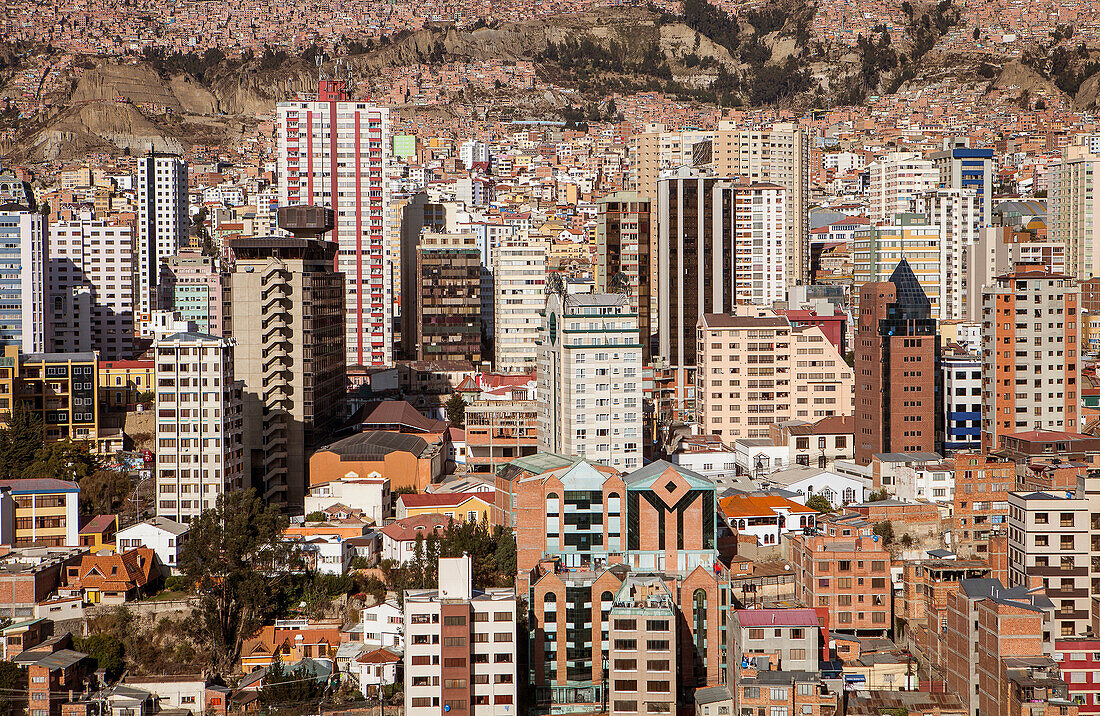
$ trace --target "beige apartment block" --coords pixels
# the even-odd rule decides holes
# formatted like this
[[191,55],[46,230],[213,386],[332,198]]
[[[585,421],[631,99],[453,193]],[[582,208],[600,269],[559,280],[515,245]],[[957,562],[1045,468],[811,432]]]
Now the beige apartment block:
[[698,369],[696,375],[697,420],[703,432],[720,436],[727,443],[744,438],[767,438],[772,424],[794,419],[813,420],[835,415],[852,415],[854,373],[835,347],[817,326],[793,327],[785,316],[734,316],[723,314],[703,314],[698,323]]

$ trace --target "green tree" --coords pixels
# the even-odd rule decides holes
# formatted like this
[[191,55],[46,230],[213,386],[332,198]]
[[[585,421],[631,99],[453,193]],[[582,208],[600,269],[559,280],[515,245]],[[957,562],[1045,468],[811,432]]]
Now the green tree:
[[308,522],[323,522],[327,520],[325,513],[321,511],[313,511],[305,516],[305,520]]
[[894,539],[894,530],[891,521],[884,521],[873,524],[872,533],[881,538],[884,546],[892,543]]
[[113,514],[121,510],[134,488],[133,483],[125,473],[102,469],[95,472],[79,480],[81,509],[84,514]]
[[461,394],[455,392],[445,405],[446,414],[453,427],[464,428],[464,420],[467,403]]
[[806,506],[819,512],[820,513],[829,513],[833,511],[833,505],[822,495],[816,494],[810,496],[806,501]]
[[876,502],[885,500],[889,498],[889,494],[884,487],[880,490],[871,492],[868,496],[866,500],[868,502]]
[[114,681],[120,677],[125,666],[124,655],[124,646],[121,640],[114,635],[103,633],[97,633],[84,638],[79,637],[73,640],[75,649],[88,654],[95,664],[95,669],[105,669],[108,681]]
[[279,660],[275,660],[264,675],[260,692],[261,700],[266,704],[287,704],[316,699],[324,691],[324,685],[317,680],[312,672],[305,665],[301,665],[293,671],[288,672]]
[[181,556],[180,567],[190,587],[199,597],[192,624],[194,637],[206,648],[209,660],[216,673],[227,674],[234,669],[244,641],[258,631],[273,610],[275,591],[288,572],[284,569],[292,556],[288,545],[280,539],[288,521],[275,506],[264,506],[253,489],[220,494],[215,507],[204,511],[191,523],[187,543]]
[[25,669],[9,661],[0,661],[0,713],[7,715],[24,713],[27,701],[26,694],[27,678]]
[[25,469],[33,462],[44,445],[44,431],[42,422],[36,414],[17,406],[11,413],[8,424],[0,429],[0,479],[13,479],[21,477]]
[[24,469],[22,474],[23,478],[53,478],[77,482],[92,475],[99,467],[99,462],[91,453],[87,445],[69,440],[64,440],[46,444],[39,449],[33,462]]

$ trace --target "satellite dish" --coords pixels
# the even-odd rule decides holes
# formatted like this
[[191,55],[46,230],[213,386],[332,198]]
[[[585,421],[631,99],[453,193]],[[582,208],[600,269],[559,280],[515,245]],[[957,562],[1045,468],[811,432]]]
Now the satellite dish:
[[873,535],[872,538],[873,542],[877,542],[879,540],[879,536],[877,535]]

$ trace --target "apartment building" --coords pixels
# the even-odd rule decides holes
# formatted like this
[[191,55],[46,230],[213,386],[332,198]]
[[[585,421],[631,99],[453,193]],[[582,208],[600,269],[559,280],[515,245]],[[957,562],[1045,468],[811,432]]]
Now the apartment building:
[[47,296],[49,320],[49,343],[53,352],[84,352],[97,351],[103,360],[118,360],[132,355],[135,319],[134,243],[133,225],[96,221],[91,212],[85,211],[78,220],[51,223],[49,230],[49,257],[47,273]]
[[1050,168],[1049,235],[1052,240],[1064,244],[1067,252],[1067,273],[1082,281],[1100,274],[1100,202],[1098,196],[1100,173],[1100,154],[1093,153],[1085,143],[1073,143],[1063,149],[1061,161]]
[[1045,267],[1048,272],[1054,274],[1069,274],[1069,269],[1066,244],[1047,238],[1045,220],[1035,218],[1025,226],[985,226],[980,230],[978,241],[971,252],[966,266],[968,291],[967,296],[966,319],[981,322],[983,287],[994,284],[997,276],[1010,273],[1017,264],[1032,264]]
[[390,222],[385,219],[390,199],[390,187],[385,173],[391,150],[388,109],[364,102],[351,100],[342,81],[322,79],[315,99],[281,102],[276,105],[280,206],[312,205],[331,208],[335,221],[331,238],[339,246],[334,271],[344,276],[345,335],[343,341],[348,365],[382,366],[393,363],[393,311]]
[[[721,121],[717,130],[668,132],[658,123],[632,138],[631,152],[634,188],[643,197],[657,202],[662,172],[686,166],[708,166],[716,177],[742,177],[746,182],[775,184],[783,188],[786,196],[784,206],[786,239],[784,275],[791,285],[809,283],[810,258],[807,216],[810,199],[809,182],[812,171],[810,159],[811,131],[790,123],[778,122],[766,127],[738,127],[735,122]],[[705,311],[718,311],[722,308],[706,308]],[[687,324],[690,329],[694,315]]]
[[629,575],[616,593],[610,610],[608,638],[614,653],[614,659],[610,662],[608,675],[610,712],[613,716],[627,716],[640,713],[672,713],[676,711],[677,685],[677,612],[674,599],[663,580],[655,575]]
[[538,449],[560,454],[575,455],[623,470],[638,468],[642,463],[642,439],[641,346],[638,340],[637,318],[625,294],[568,294],[554,291],[548,296],[540,338],[538,371]]
[[870,206],[869,212],[872,223],[890,220],[898,214],[913,211],[913,206],[919,197],[936,188],[939,181],[939,173],[933,160],[923,158],[920,154],[913,152],[891,152],[868,165]]
[[983,346],[982,447],[986,451],[1000,449],[1003,436],[1035,430],[1076,432],[1078,425],[1078,410],[1081,368],[1078,339],[1078,311],[1080,291],[1072,277],[1019,266],[1016,271],[999,277],[983,294]]
[[785,316],[738,316],[722,314],[702,314],[698,323],[696,344],[698,348],[696,379],[697,420],[705,432],[717,435],[729,443],[742,438],[768,438],[772,424],[793,420],[810,421],[836,415],[851,415],[854,372],[817,326],[794,328]]
[[828,660],[828,640],[823,638],[829,627],[820,623],[818,612],[809,608],[794,609],[733,609],[729,614],[730,664],[759,670],[796,671],[810,672],[817,671],[822,660]]
[[971,291],[980,291],[982,286],[971,286],[968,282],[967,266],[974,255],[981,225],[979,199],[974,188],[957,189],[939,188],[919,197],[915,203],[915,211],[928,215],[928,225],[940,228],[940,283],[942,294],[940,320],[964,319],[968,317],[966,310],[968,297]]
[[1082,635],[1091,624],[1090,569],[1090,511],[1088,501],[1065,493],[1053,494],[1042,492],[1011,492],[1008,496],[1008,530],[1009,586],[1043,587],[1055,607],[1051,628],[1059,637]]
[[[500,469],[516,458],[535,454],[538,449],[538,402],[533,400],[482,400],[467,404],[465,411],[465,435],[467,455],[466,460],[468,471],[472,474],[494,479]],[[502,524],[503,513],[495,513],[494,524]]]
[[[907,213],[892,217],[889,222],[856,230],[852,246],[853,266],[852,286],[860,287],[868,283],[887,281],[899,262],[905,261],[930,302],[932,317],[944,319],[944,299],[946,292],[943,282],[945,275],[941,257],[942,228],[929,222],[927,215]],[[854,313],[858,315],[860,302],[859,293],[853,295]]]
[[644,362],[649,362],[652,350],[651,341],[656,322],[652,305],[656,297],[653,270],[656,248],[653,244],[651,213],[651,200],[634,192],[616,192],[603,197],[597,203],[596,248],[597,255],[595,275],[596,291],[608,293],[622,291],[629,293],[631,306],[639,316],[638,322]]
[[783,216],[786,199],[783,188],[772,184],[743,184],[685,168],[658,181],[655,220],[657,227],[657,306],[658,328],[657,355],[667,360],[676,377],[676,402],[690,410],[697,351],[695,327],[701,314],[732,312],[737,303],[767,304],[785,298],[786,285],[784,256],[788,240]]
[[0,346],[17,346],[24,353],[47,351],[46,299],[48,254],[47,222],[45,217],[18,204],[0,204]]
[[941,392],[943,407],[943,449],[946,453],[958,451],[979,451],[981,447],[981,428],[982,364],[980,355],[968,353],[964,350],[949,350],[940,355],[940,373],[942,384]]
[[0,395],[13,395],[13,405],[34,414],[43,424],[46,441],[66,440],[95,442],[98,438],[99,420],[98,410],[99,386],[98,361],[95,353],[36,353],[20,355],[15,348],[7,348],[4,357],[9,360],[7,367],[0,368]]
[[512,372],[528,371],[536,367],[538,352],[537,340],[541,326],[541,312],[545,306],[546,288],[546,248],[544,244],[536,243],[532,245],[502,245],[495,249],[493,263],[494,310],[493,315],[494,341],[494,365],[497,371]]
[[1100,713],[1100,684],[1091,677],[1100,671],[1100,639],[1093,637],[1075,637],[1073,638],[1055,638],[1053,659],[1058,663],[1061,674],[1068,686],[1068,698],[1077,704],[1079,716],[1089,716]]
[[1052,657],[1053,641],[1048,623],[1053,606],[1041,591],[1020,587],[1006,588],[996,579],[962,580],[959,590],[949,596],[946,635],[948,647],[947,670],[947,689],[960,697],[971,716],[1037,714],[1049,715],[1075,712],[1075,706],[1068,698],[1068,689]]
[[889,551],[876,537],[854,536],[850,539],[835,539],[828,536],[793,535],[791,539],[792,566],[795,576],[795,595],[802,603],[815,608],[828,608],[830,629],[861,636],[886,636],[891,630],[892,611],[891,556]]
[[221,494],[248,487],[243,440],[243,382],[234,380],[234,341],[200,333],[178,333],[159,340],[156,346],[156,455],[155,480],[157,516],[187,525],[204,510],[213,508]]
[[473,586],[471,560],[465,557],[440,558],[438,590],[406,590],[404,601],[404,710],[410,716],[424,716],[441,713],[471,713],[475,716],[515,714],[517,698],[517,601],[514,589],[475,590]]
[[[717,520],[715,483],[698,474],[660,460],[628,474],[586,461],[544,460],[545,473],[524,476],[516,482],[518,590],[528,596],[530,633],[529,657],[534,703],[553,714],[606,708],[614,687],[602,665],[633,659],[641,672],[640,642],[615,645],[611,615],[619,598],[636,605],[638,591],[620,591],[634,574],[645,578],[646,593],[671,596],[675,622],[688,627],[672,630],[670,650],[654,647],[654,653],[667,653],[678,662],[667,670],[654,667],[644,680],[672,681],[670,698],[659,690],[656,701],[688,703],[695,688],[718,684],[726,662],[726,628],[723,605],[730,605],[729,574],[717,558]],[[633,692],[621,687],[619,701],[637,700],[639,712],[644,712],[643,686],[638,678],[638,696],[621,696]],[[662,591],[650,576],[664,584]],[[662,531],[661,525],[678,525]]]
[[1016,477],[1016,462],[976,453],[959,453],[954,456],[955,464],[955,487],[952,514],[952,529],[954,550],[962,557],[990,558],[986,552],[988,540],[993,535],[1007,531],[1008,511],[1008,494],[1015,489]]
[[152,316],[152,312],[161,307],[157,304],[162,261],[176,254],[186,245],[190,229],[190,218],[188,212],[188,165],[177,155],[158,152],[150,152],[137,160],[137,218],[136,301],[139,327],[145,327]]
[[861,297],[855,333],[855,388],[855,457],[858,464],[869,465],[875,453],[902,452],[933,452],[936,438],[936,322],[933,317],[931,303],[907,261],[903,259],[896,266],[888,281],[863,284],[860,290]]
[[250,467],[249,483],[267,500],[290,506],[302,505],[306,491],[309,455],[315,448],[326,443],[344,419],[346,388],[346,352],[344,348],[344,276],[333,270],[338,245],[311,237],[332,226],[332,212],[311,207],[280,208],[280,226],[300,232],[296,238],[234,239],[230,244],[236,262],[229,280],[230,297],[225,336],[235,339],[233,375],[246,385],[243,410],[245,457]]
[[944,139],[941,151],[932,153],[931,158],[938,173],[938,187],[945,189],[970,192],[974,193],[976,210],[972,218],[974,231],[990,224],[993,211],[992,193],[993,189],[994,149],[990,148],[973,147],[969,137],[956,137]]
[[140,394],[155,390],[155,360],[101,361],[99,363],[99,404],[108,410],[135,410]]
[[163,264],[160,305],[166,310],[178,312],[182,320],[193,323],[199,332],[219,336],[223,334],[223,307],[224,281],[219,258],[192,251],[186,251],[167,258]]
[[0,481],[0,488],[9,493],[14,508],[12,514],[5,514],[4,518],[11,520],[10,526],[5,525],[5,539],[12,540],[7,543],[14,547],[41,546],[55,547],[62,546],[75,547],[80,545],[79,534],[80,523],[79,502],[80,487],[77,483],[51,478],[36,479],[16,479]]
[[436,361],[461,360],[477,363],[482,360],[482,276],[481,257],[475,234],[467,232],[447,233],[425,232],[421,237],[416,253],[415,334],[415,359]]

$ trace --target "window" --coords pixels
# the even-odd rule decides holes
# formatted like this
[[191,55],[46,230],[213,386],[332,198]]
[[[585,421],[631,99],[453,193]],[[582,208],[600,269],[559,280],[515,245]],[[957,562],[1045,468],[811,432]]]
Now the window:
[[669,640],[647,640],[647,651],[667,651],[669,648]]
[[647,681],[647,689],[649,693],[670,693],[670,681],[664,680],[659,681]]
[[637,670],[637,659],[614,659],[614,669],[619,670],[632,671]]
[[615,690],[621,692],[627,691],[625,692],[637,691],[637,680],[630,679],[632,680],[615,680],[614,685]]
[[647,667],[648,671],[653,672],[670,671],[670,664],[669,660],[649,660],[647,663]]
[[614,703],[614,710],[618,712],[637,712],[637,701],[629,700],[631,701],[623,700],[616,700]]
[[459,616],[445,616],[443,622],[445,626],[464,626],[467,622],[467,616],[461,615]]
[[443,646],[447,647],[451,647],[466,646],[466,637],[445,637],[444,640]]

